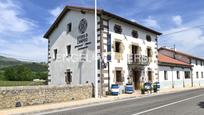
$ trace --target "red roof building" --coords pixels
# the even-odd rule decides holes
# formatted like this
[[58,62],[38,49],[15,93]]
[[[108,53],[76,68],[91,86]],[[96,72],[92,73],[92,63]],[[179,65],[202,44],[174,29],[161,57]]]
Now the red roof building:
[[159,65],[177,66],[181,67],[179,66],[184,67],[191,67],[193,66],[187,63],[185,63],[183,62],[172,58],[161,54],[158,55]]

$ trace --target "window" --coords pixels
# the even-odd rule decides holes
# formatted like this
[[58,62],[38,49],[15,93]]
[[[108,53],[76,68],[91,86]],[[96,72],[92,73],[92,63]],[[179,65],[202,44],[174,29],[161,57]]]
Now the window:
[[177,79],[180,79],[180,73],[181,72],[177,71]]
[[164,71],[164,80],[168,80],[167,71]]
[[121,34],[122,33],[122,29],[121,26],[117,25],[115,25],[114,28],[115,33]]
[[67,56],[71,56],[71,45],[68,45],[67,48]]
[[197,66],[198,63],[198,62],[199,61],[195,60]]
[[115,42],[115,52],[121,53],[120,52],[120,44],[122,43],[118,42]]
[[72,24],[73,23],[68,23],[67,26],[67,33],[71,32]]
[[204,78],[203,73],[202,71],[201,74],[201,78]]
[[122,82],[123,81],[122,78],[121,71],[117,70],[116,71],[116,82]]
[[185,76],[185,79],[190,79],[190,71],[186,71],[184,72]]
[[199,76],[199,73],[197,71],[196,73],[196,77],[198,80]]
[[132,32],[132,37],[137,38],[138,38],[138,32],[134,30]]
[[148,82],[152,82],[153,81],[152,78],[152,72],[150,71],[148,71]]
[[72,73],[69,68],[68,70],[67,68],[66,77],[65,75],[65,80],[66,84],[71,84],[72,80],[71,72]]
[[139,54],[139,46],[133,45],[132,46],[132,54]]
[[99,59],[97,60],[98,70],[100,70],[100,68],[101,64]]
[[152,57],[152,53],[151,48],[147,48],[147,55],[148,57]]
[[54,49],[54,58],[56,61],[57,57],[57,49]]
[[150,42],[151,42],[151,36],[150,35],[146,35],[146,40]]

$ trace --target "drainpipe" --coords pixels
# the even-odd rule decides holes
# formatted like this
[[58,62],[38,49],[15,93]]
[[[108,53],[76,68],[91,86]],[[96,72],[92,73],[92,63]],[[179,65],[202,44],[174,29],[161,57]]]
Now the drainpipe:
[[192,69],[191,67],[190,71],[191,83],[192,88],[194,86],[193,81],[193,76]]
[[183,78],[183,88],[185,88],[185,81],[184,83],[185,76],[185,72],[183,67],[182,69],[184,73]]
[[158,45],[158,36],[156,36],[157,42],[156,40],[157,44],[157,76],[158,80],[157,78],[158,82],[160,82],[159,75],[159,65],[158,52],[159,54],[158,50],[159,46]]
[[174,88],[174,84],[173,73],[173,68],[175,67],[171,67],[172,75],[172,88]]

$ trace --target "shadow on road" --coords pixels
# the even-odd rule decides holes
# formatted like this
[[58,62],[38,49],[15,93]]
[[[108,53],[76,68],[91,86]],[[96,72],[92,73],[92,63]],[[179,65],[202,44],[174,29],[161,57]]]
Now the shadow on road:
[[200,102],[199,101],[198,106],[200,106],[200,108],[204,108],[204,102]]

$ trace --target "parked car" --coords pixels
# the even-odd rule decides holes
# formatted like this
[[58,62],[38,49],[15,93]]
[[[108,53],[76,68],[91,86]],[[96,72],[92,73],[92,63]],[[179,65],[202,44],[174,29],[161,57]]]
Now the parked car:
[[144,92],[150,91],[151,94],[152,92],[152,88],[153,90],[152,83],[148,82],[146,82],[142,85],[144,86],[141,88],[141,93],[144,94],[146,93]]

